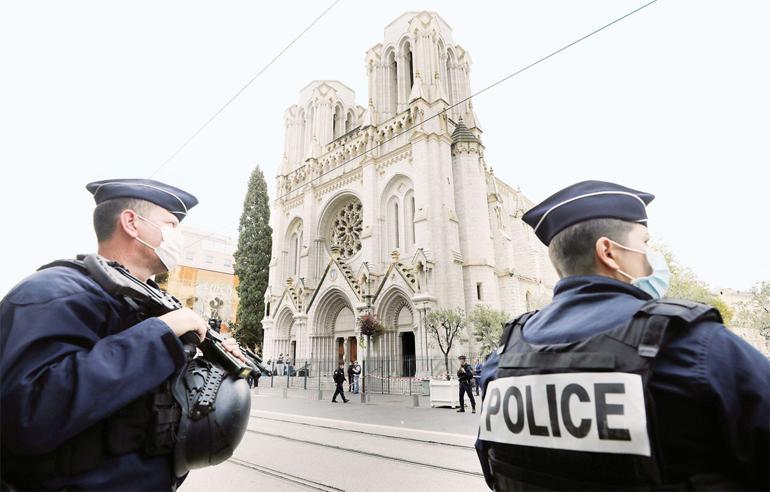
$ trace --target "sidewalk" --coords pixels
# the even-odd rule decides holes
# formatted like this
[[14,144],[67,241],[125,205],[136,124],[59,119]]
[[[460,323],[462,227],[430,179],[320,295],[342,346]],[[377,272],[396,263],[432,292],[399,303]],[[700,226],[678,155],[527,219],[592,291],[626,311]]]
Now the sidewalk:
[[[283,398],[284,388],[260,388],[252,390],[252,413],[258,416],[263,412],[339,420],[357,423],[415,429],[423,431],[456,434],[474,438],[477,434],[480,414],[471,414],[469,405],[464,413],[457,413],[455,409],[447,408],[430,408],[429,396],[419,396],[419,407],[412,407],[412,396],[370,394],[368,403],[361,403],[360,394],[346,394],[351,403],[343,404],[340,399],[337,404],[331,402],[332,391],[323,391],[323,400],[318,401],[318,390],[286,389],[287,398]],[[477,410],[480,410],[480,400],[477,398]]]

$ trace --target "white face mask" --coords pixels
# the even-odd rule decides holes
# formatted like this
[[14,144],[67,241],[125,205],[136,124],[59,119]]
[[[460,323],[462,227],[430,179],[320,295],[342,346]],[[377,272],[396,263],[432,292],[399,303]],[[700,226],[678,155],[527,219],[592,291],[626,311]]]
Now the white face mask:
[[181,258],[183,249],[183,236],[180,228],[167,225],[159,226],[143,216],[136,214],[139,218],[159,229],[162,235],[162,240],[160,245],[156,247],[149,244],[136,236],[137,241],[154,250],[159,259],[169,272],[177,266]]
[[650,248],[645,251],[643,251],[628,247],[614,241],[611,242],[626,250],[645,255],[652,270],[651,274],[647,276],[635,278],[619,269],[618,272],[631,280],[631,284],[647,293],[654,299],[659,299],[663,297],[669,288],[671,273],[666,260],[663,254]]

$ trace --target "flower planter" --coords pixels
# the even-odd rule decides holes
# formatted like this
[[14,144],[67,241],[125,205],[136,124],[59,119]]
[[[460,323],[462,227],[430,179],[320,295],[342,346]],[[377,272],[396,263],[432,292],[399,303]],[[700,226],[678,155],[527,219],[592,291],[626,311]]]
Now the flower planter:
[[452,408],[459,407],[459,384],[458,380],[452,380],[448,381],[444,380],[430,380],[430,401],[431,407],[450,407]]

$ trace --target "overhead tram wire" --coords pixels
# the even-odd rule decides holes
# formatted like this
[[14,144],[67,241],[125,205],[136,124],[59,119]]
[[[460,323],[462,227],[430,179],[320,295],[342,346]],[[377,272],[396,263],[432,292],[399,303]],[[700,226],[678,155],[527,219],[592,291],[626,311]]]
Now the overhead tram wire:
[[[309,184],[322,177],[367,154],[422,124],[475,97],[493,88],[550,58],[585,40],[623,20],[635,14],[658,1],[659,0],[652,0],[581,37],[527,65],[504,77],[450,106],[423,120],[418,125],[414,125],[381,142],[369,149],[310,179]],[[282,195],[278,196],[275,200],[279,200],[283,199],[297,190],[292,190]],[[220,233],[216,232],[196,240],[193,244]],[[222,230],[227,231],[235,223],[230,223],[227,229]]]
[[175,158],[215,119],[234,101],[260,76],[290,48],[308,31],[336,5],[341,0],[335,0],[318,16],[301,32],[277,54],[244,85],[231,97],[210,117],[172,154],[160,165],[151,173],[150,178],[155,177],[159,171]]

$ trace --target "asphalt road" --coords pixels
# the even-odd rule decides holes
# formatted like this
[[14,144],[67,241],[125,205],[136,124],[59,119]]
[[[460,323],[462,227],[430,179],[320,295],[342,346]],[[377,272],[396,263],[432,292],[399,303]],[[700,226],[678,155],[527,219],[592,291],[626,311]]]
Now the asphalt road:
[[325,490],[368,491],[401,490],[429,491],[456,488],[466,491],[487,490],[473,446],[478,415],[456,413],[450,409],[412,408],[406,399],[392,398],[368,404],[353,401],[347,404],[310,400],[311,393],[299,392],[291,393],[288,399],[282,399],[280,393],[264,391],[252,398],[252,414],[248,431],[232,459],[217,466],[193,471],[181,488],[182,492],[226,490],[235,492],[261,490],[276,491]]

